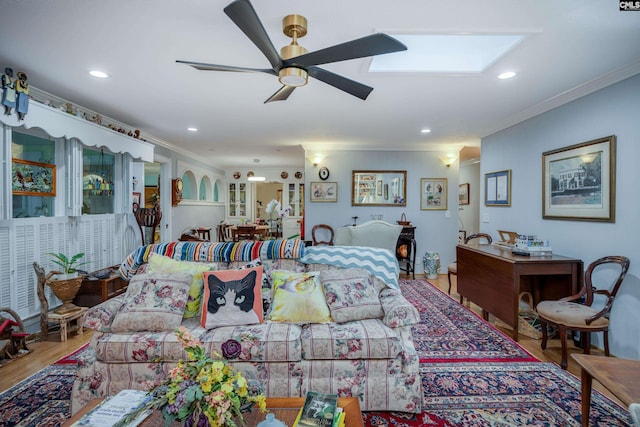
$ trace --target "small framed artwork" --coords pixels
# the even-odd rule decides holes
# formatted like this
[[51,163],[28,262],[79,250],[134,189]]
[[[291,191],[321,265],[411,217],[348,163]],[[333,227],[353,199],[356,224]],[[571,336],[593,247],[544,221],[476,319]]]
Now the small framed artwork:
[[602,138],[550,151],[544,152],[542,156],[543,164],[543,219],[550,219],[615,222],[615,200],[616,138],[614,135]]
[[337,202],[337,182],[328,182],[311,182],[311,187],[310,202]]
[[447,210],[447,178],[421,178],[420,183],[420,192],[421,190],[420,198],[421,210]]
[[133,192],[133,203],[138,205],[139,206],[140,206],[141,194],[142,193],[137,192]]
[[52,197],[56,196],[56,165],[36,162],[13,158],[12,161],[12,195],[40,196],[48,196]]
[[468,205],[470,204],[469,193],[470,185],[469,183],[459,184],[459,205]]
[[511,206],[511,170],[504,170],[502,171],[494,172],[485,174],[485,206]]

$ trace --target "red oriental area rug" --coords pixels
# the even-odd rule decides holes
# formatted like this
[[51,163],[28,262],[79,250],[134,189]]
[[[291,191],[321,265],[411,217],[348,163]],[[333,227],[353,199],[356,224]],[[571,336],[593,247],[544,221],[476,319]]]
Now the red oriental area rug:
[[400,280],[400,287],[405,298],[417,308],[421,317],[421,322],[413,327],[414,344],[420,356],[420,361],[429,363],[457,361],[461,362],[538,361],[534,357],[510,338],[470,310],[456,301],[426,280]]
[[[420,367],[423,390],[423,412],[419,414],[392,412],[364,412],[363,417],[365,427],[472,426],[510,427],[531,426],[581,426],[581,387],[579,379],[555,365],[538,361],[499,331],[424,280],[403,280],[400,286],[406,298],[416,306],[421,314],[421,323],[414,328],[416,344],[421,360]],[[78,350],[0,394],[0,427],[59,426],[70,414],[70,396],[75,373]],[[592,396],[590,425],[611,427],[632,425],[629,412],[595,390]]]

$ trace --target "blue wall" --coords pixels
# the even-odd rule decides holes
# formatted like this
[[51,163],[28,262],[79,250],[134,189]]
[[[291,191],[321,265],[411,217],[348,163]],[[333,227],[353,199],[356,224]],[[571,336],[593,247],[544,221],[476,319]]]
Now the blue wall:
[[[582,259],[586,265],[598,258],[608,255],[625,255],[631,259],[631,268],[616,300],[611,317],[610,345],[613,355],[640,360],[640,252],[638,248],[640,213],[640,74],[564,105],[483,139],[481,157],[481,174],[508,169],[512,169],[512,207],[487,207],[480,203],[480,229],[497,237],[497,229],[511,230],[549,240],[555,253]],[[617,136],[616,213],[615,223],[606,223],[542,219],[542,152],[604,137],[610,135]],[[593,344],[602,348],[602,334],[594,334]],[[485,200],[483,187],[480,199]]]

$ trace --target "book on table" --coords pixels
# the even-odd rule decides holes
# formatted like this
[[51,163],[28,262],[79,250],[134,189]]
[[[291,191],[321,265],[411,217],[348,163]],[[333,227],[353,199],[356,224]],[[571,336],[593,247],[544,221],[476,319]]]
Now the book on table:
[[337,394],[327,394],[309,391],[306,395],[304,404],[294,427],[316,427],[320,426],[329,427],[333,427],[337,408]]
[[123,390],[111,397],[107,398],[71,426],[74,427],[88,426],[95,427],[134,427],[140,424],[145,418],[151,414],[153,410],[147,407],[153,395],[149,392],[137,390]]

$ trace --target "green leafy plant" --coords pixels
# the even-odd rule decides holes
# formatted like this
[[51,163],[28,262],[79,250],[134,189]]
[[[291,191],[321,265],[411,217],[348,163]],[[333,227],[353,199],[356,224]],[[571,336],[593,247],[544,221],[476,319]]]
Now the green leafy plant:
[[61,267],[62,267],[62,273],[66,274],[75,273],[81,265],[85,265],[89,262],[79,262],[85,255],[84,253],[78,253],[74,255],[70,258],[62,253],[49,253],[53,258],[52,262]]

